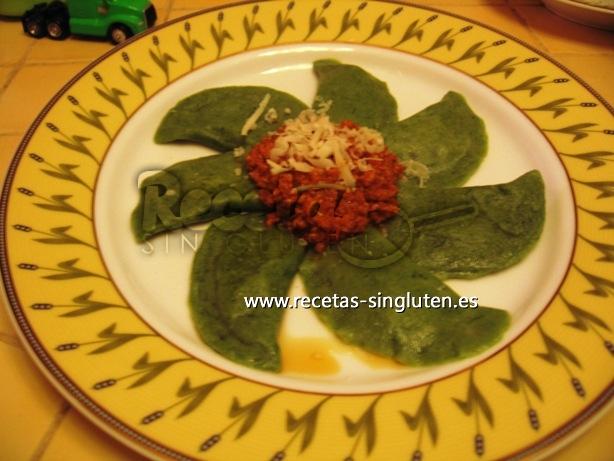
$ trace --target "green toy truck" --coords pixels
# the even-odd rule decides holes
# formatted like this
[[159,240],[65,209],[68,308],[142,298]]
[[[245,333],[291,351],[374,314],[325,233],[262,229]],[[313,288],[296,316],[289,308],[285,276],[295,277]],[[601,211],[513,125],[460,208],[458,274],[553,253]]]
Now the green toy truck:
[[156,11],[152,3],[148,0],[67,0],[48,3],[39,3],[25,12],[22,17],[23,30],[27,34],[36,38],[48,37],[55,40],[62,40],[71,34],[101,37],[106,37],[114,44],[121,43],[133,35],[141,32],[152,26],[156,20]]

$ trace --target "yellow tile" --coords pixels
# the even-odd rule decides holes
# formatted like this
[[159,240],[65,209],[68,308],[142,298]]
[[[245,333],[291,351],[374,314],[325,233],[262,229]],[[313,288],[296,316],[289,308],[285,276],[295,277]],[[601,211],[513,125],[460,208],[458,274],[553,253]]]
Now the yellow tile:
[[580,77],[609,102],[614,105],[614,87],[612,84],[612,75],[614,75],[614,55],[586,55],[554,54],[551,56]]
[[560,451],[549,457],[544,461],[571,461],[584,459],[595,461],[610,461],[612,458],[611,438],[614,433],[614,409],[610,409],[598,422],[584,434]]
[[22,135],[0,135],[0,180],[3,180],[6,172],[11,161],[22,139]]
[[[4,182],[5,174],[17,148],[21,140],[21,136],[13,135],[0,136],[0,182]],[[13,344],[18,344],[18,340],[10,319],[9,316],[10,315],[8,307],[4,305],[4,303],[0,298],[0,340],[4,339],[13,342]]]
[[[419,5],[440,7],[438,6],[468,6],[491,5],[505,5],[507,1],[503,0],[432,0],[425,2],[418,2]],[[405,2],[408,3],[413,3],[411,2]]]
[[0,301],[0,341],[9,343],[14,345],[18,345],[18,338],[16,333],[11,322],[11,314],[8,308],[3,301]]
[[13,133],[17,134],[22,133],[27,129],[44,106],[59,89],[72,77],[83,68],[84,64],[57,64],[44,66],[26,66],[20,69],[11,82],[9,86],[0,97],[0,134]]
[[[0,135],[0,182],[4,182],[5,173],[22,137],[14,135],[4,136]],[[4,303],[0,298],[0,339],[4,336],[8,336],[9,339],[16,343],[17,337],[9,317],[10,313],[8,307],[4,305]]]
[[75,410],[71,409],[51,441],[40,460],[45,461],[85,460],[92,461],[146,461],[143,457],[123,445],[94,425]]
[[153,3],[156,9],[158,20],[157,18],[156,25],[158,25],[166,21],[171,7],[171,0],[153,0]]
[[28,56],[27,63],[33,63],[67,61],[78,61],[87,62],[92,61],[114,47],[105,39],[101,39],[82,37],[72,37],[72,36],[62,41],[57,41],[45,38],[36,41]]
[[172,4],[172,8],[175,9],[192,10],[192,11],[209,8],[213,6],[216,6],[235,2],[230,2],[222,0],[175,0]]
[[16,337],[14,330],[11,323],[10,316],[9,308],[5,304],[3,301],[0,301],[0,335],[7,335],[11,337]]
[[14,73],[16,67],[12,66],[1,66],[0,69],[0,95],[8,82],[10,76]]
[[545,46],[546,50],[555,53],[582,53],[591,54],[610,53],[614,60],[614,34],[609,32],[573,23],[554,14],[542,7],[534,6],[517,6],[516,9],[528,24],[529,28],[536,34],[538,38]]
[[159,17],[159,13],[166,10],[170,8],[171,4],[171,0],[153,0],[153,2]]
[[45,379],[42,374],[31,361],[25,351],[0,341],[0,364],[2,364],[2,392],[0,392],[0,408],[2,408],[2,418],[0,418],[0,444],[1,458],[8,460],[23,460],[30,459],[56,419],[64,405],[63,400]]
[[169,21],[173,19],[179,18],[189,14],[193,12],[195,10],[187,9],[172,9],[169,13],[168,19]]
[[24,58],[29,48],[34,44],[36,40],[29,37],[23,32],[20,20],[0,20],[0,64],[11,64],[16,63]]
[[446,6],[445,10],[452,13],[480,22],[513,36],[538,48],[542,48],[534,36],[529,29],[510,7],[506,6]]

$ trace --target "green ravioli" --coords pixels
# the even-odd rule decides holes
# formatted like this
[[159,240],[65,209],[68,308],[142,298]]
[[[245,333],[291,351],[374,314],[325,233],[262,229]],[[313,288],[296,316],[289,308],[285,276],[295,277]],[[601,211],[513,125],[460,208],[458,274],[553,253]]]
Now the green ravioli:
[[190,299],[193,321],[204,342],[223,356],[240,364],[264,370],[280,371],[280,355],[277,336],[284,309],[247,308],[243,296],[285,296],[289,286],[303,258],[305,250],[290,233],[278,229],[255,230],[244,228],[236,232],[224,232],[213,225],[207,230],[203,242],[194,259]]
[[[408,309],[398,313],[393,309],[372,309],[366,304],[362,304],[356,309],[317,309],[316,313],[323,323],[343,341],[379,355],[386,356],[406,365],[419,366],[434,365],[475,355],[497,342],[509,325],[509,314],[503,310],[484,307],[460,309]],[[311,253],[302,264],[299,272],[310,296],[355,296],[367,300],[373,296],[405,296],[408,291],[414,296],[449,296],[455,301],[459,296],[437,278],[418,268],[407,258],[377,269],[362,268],[349,263],[336,251],[331,250],[323,255]]]
[[421,162],[429,168],[430,177],[426,184],[427,187],[450,187],[463,184],[479,166],[487,152],[487,137],[483,121],[468,106],[463,96],[454,92],[448,92],[441,101],[402,121],[385,125],[381,130],[388,148],[404,160],[412,159]]
[[397,217],[385,224],[390,240],[400,247],[410,245],[406,255],[413,264],[444,279],[453,278],[473,279],[502,270],[517,263],[526,256],[539,238],[543,227],[545,212],[544,185],[540,173],[534,170],[521,176],[510,183],[488,186],[443,189],[408,187],[407,183],[400,188],[399,202],[404,215]]
[[342,64],[335,60],[327,59],[314,61],[313,68],[318,80],[318,86],[316,100],[313,105],[317,107],[319,101],[332,101],[332,105],[328,113],[332,121],[339,122],[346,120],[350,120],[367,127],[379,129],[398,120],[396,99],[389,93],[386,83],[379,80],[358,66]]
[[[182,100],[166,114],[155,135],[155,142],[166,143],[177,141],[191,141],[222,151],[226,151],[239,146],[256,144],[266,133],[276,130],[285,119],[295,117],[306,108],[305,104],[293,96],[268,87],[246,86],[209,89],[196,93]],[[269,108],[275,108],[278,120],[274,123],[265,122],[261,115],[255,129],[246,137],[240,134],[245,123],[268,93],[271,97],[263,115]],[[286,109],[290,109],[290,114],[286,113]]]
[[197,223],[210,221],[225,214],[246,211],[255,211],[263,208],[252,182],[247,175],[244,158],[236,158],[231,154],[225,154],[199,158],[178,163],[146,179],[142,184],[140,190],[140,201],[132,215],[132,227],[137,240],[142,241],[158,233]]

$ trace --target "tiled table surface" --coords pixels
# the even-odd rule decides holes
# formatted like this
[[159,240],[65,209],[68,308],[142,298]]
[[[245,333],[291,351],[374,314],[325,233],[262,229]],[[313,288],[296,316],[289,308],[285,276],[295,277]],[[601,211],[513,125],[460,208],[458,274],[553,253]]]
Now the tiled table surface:
[[[29,359],[11,324],[4,306],[0,306],[0,367],[2,379],[0,386],[0,461],[41,460],[45,461],[66,460],[104,461],[121,460],[137,461],[143,459],[120,444],[90,423],[58,394]],[[47,101],[76,73],[96,57],[110,49],[111,45],[98,41],[71,38],[63,42],[55,42],[47,39],[34,40],[24,35],[19,22],[0,19],[0,173],[2,177],[23,134]],[[550,55],[580,76],[610,102],[614,102],[614,34],[574,24],[553,15],[536,0],[431,0],[426,4],[485,23],[513,35]],[[610,411],[585,434],[549,459],[555,461],[589,460],[594,461],[613,461],[614,457],[610,442],[614,431],[614,411]],[[155,0],[160,22],[182,16],[197,9],[225,2],[208,0]]]

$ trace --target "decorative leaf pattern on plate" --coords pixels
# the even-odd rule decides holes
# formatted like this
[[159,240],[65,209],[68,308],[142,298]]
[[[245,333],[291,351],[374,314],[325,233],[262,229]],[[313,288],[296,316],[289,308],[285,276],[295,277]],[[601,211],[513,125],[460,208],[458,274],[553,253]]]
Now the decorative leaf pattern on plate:
[[93,188],[79,176],[72,171],[80,167],[80,165],[61,163],[57,166],[48,162],[41,156],[35,153],[30,153],[29,157],[38,163],[46,164],[50,169],[41,168],[42,172],[51,177],[77,183],[85,187],[89,190],[93,192]]
[[519,364],[512,355],[512,346],[507,349],[510,366],[510,378],[497,378],[501,383],[513,393],[517,393],[521,392],[524,398],[527,408],[529,423],[534,430],[539,430],[540,426],[538,414],[531,404],[529,390],[541,401],[543,400],[542,391],[536,382]]
[[91,351],[87,354],[101,354],[112,351],[121,347],[128,343],[140,338],[147,337],[155,337],[156,335],[149,333],[119,333],[115,331],[118,324],[113,323],[98,333],[98,339],[86,342],[77,342],[62,344],[56,347],[56,350],[62,352],[75,350],[83,346],[87,346],[97,344],[102,344]]
[[127,306],[120,304],[98,301],[91,299],[91,298],[95,291],[91,290],[73,298],[72,300],[73,304],[34,303],[30,307],[35,310],[46,310],[44,311],[60,308],[67,309],[71,309],[71,311],[59,315],[62,317],[78,317],[113,308],[124,309],[129,309]]
[[380,14],[375,21],[371,32],[367,38],[363,40],[363,43],[369,42],[373,38],[380,34],[380,33],[385,32],[390,35],[392,29],[392,25],[391,20],[403,11],[403,7],[398,7],[388,16],[384,13]]
[[569,82],[569,79],[565,78],[557,78],[550,80],[543,80],[548,77],[542,75],[538,76],[532,77],[510,88],[501,90],[503,92],[507,92],[528,91],[531,98],[543,89],[544,85],[551,84],[561,84]]
[[360,416],[355,421],[344,415],[343,418],[347,435],[351,438],[355,438],[356,439],[350,453],[350,455],[346,458],[353,459],[355,453],[361,440],[364,436],[367,457],[371,454],[376,443],[377,437],[377,426],[375,416],[376,405],[383,396],[381,393],[380,395],[376,396],[370,404]]
[[259,6],[260,5],[256,4],[252,7],[251,16],[245,15],[243,19],[243,28],[247,39],[246,41],[245,50],[249,49],[251,43],[254,37],[258,33],[265,33],[260,23],[256,21],[256,17],[259,11]]
[[546,333],[538,320],[537,325],[538,331],[543,341],[546,351],[535,353],[536,356],[553,365],[561,365],[570,379],[573,388],[579,397],[585,398],[586,392],[581,382],[572,372],[568,362],[581,369],[582,365],[576,356],[566,347],[557,341],[551,336]]
[[217,48],[217,55],[218,59],[221,56],[224,44],[227,40],[231,41],[234,40],[233,37],[228,30],[224,29],[223,25],[224,17],[224,12],[220,11],[217,16],[217,25],[211,23],[210,30],[211,34],[213,38]]
[[77,214],[89,220],[91,220],[90,216],[78,209],[69,203],[67,202],[74,196],[70,195],[53,195],[49,198],[39,196],[35,194],[33,195],[47,203],[44,203],[39,202],[34,204],[35,206],[46,210],[59,212],[72,213]]
[[122,52],[122,59],[128,66],[121,66],[121,70],[124,76],[131,82],[138,87],[142,94],[144,100],[147,100],[148,96],[145,83],[145,79],[151,78],[151,75],[142,69],[133,67],[129,54],[126,52]]
[[89,110],[85,109],[75,97],[70,94],[67,98],[72,105],[77,107],[80,111],[79,112],[74,110],[72,112],[78,119],[87,124],[103,132],[110,141],[112,138],[102,121],[103,118],[108,116],[108,114],[101,112],[97,110]]
[[[592,287],[584,293],[600,297],[607,297],[614,296],[614,280],[607,279],[598,275],[592,274],[580,268],[577,264],[573,263],[572,265],[585,279]],[[600,217],[604,217],[609,220],[614,220],[614,214],[597,214],[595,211],[593,214]],[[609,224],[602,228],[610,227]]]
[[181,46],[184,51],[188,56],[190,61],[190,69],[194,69],[196,53],[199,50],[204,50],[203,45],[199,41],[192,38],[191,35],[191,24],[188,20],[184,24],[185,37],[183,34],[179,35],[179,41]]
[[[568,120],[567,116],[582,117],[586,117],[582,119],[575,118],[572,122],[592,122],[601,116],[594,115],[592,111],[579,112],[578,108],[593,107],[598,106],[597,99],[592,97],[587,91],[582,90],[585,94],[586,102],[572,105],[565,103],[561,106],[554,106],[538,109],[542,106],[541,101],[552,101],[556,99],[563,99],[569,96],[576,96],[566,89],[571,85],[563,85],[559,88],[558,83],[576,82],[563,76],[561,70],[550,65],[552,72],[542,70],[548,66],[540,64],[540,71],[519,70],[509,78],[510,82],[510,87],[504,87],[498,83],[492,86],[504,96],[514,101],[525,101],[525,105],[519,107],[529,107],[524,111],[541,112],[551,112],[554,118]],[[576,263],[575,268],[588,284],[588,296],[583,295],[581,291],[583,287],[578,291],[578,298],[574,297],[569,298],[574,300],[573,307],[563,311],[570,314],[569,327],[583,333],[586,326],[589,331],[593,331],[601,333],[609,332],[609,328],[603,328],[598,321],[594,321],[594,313],[598,311],[598,307],[595,303],[591,301],[591,296],[597,296],[596,301],[599,302],[601,298],[611,296],[614,291],[614,286],[607,276],[608,272],[599,270],[599,272],[594,273],[592,268],[590,273],[585,269],[581,269]],[[570,144],[567,140],[571,141],[575,135],[571,134],[567,136],[562,136],[553,137],[552,140],[555,146],[572,166],[568,169],[571,177],[587,182],[593,182],[600,181],[603,177],[600,178],[588,175],[589,173],[593,174],[591,170],[601,171],[608,167],[610,161],[611,153],[600,139],[600,135],[604,131],[596,130],[584,131],[586,135],[590,136],[591,141],[594,140],[595,144],[590,146],[590,149],[577,150],[574,145]],[[599,252],[602,256],[598,256],[603,264],[609,262],[601,258],[607,258],[608,251],[608,247],[603,245],[604,241],[609,241],[609,234],[606,233],[614,227],[614,214],[611,210],[607,201],[603,201],[598,209],[585,201],[579,198],[577,209],[584,213],[580,213],[582,219],[592,226],[588,234],[588,238],[584,240],[584,247],[590,246]],[[138,91],[142,92],[137,85],[123,84],[121,78],[115,86],[115,81],[110,78],[112,72],[105,69],[99,72],[97,71],[92,74],[96,81],[96,86],[92,86],[92,91],[100,97],[100,101],[109,104],[109,110],[107,110],[109,117],[114,117],[116,112],[118,117],[120,112],[126,118],[133,113],[134,108],[128,104],[124,107],[124,102],[129,100],[128,96],[138,95]],[[72,158],[66,161],[63,157],[56,157],[54,152],[50,148],[49,153],[45,150],[43,156],[47,159],[52,159],[46,170],[59,173],[59,176],[51,175],[46,172],[43,173],[54,180],[49,182],[53,187],[53,193],[63,194],[63,191],[56,190],[65,185],[70,187],[70,183],[76,184],[81,182],[88,184],[90,189],[95,186],[84,179],[89,176],[83,176],[75,174],[86,170],[80,170],[76,171],[75,165],[85,168],[88,165],[81,165]],[[86,157],[91,157],[94,161],[98,161],[91,152],[96,154],[98,158],[102,158],[104,154],[88,137],[78,134],[80,131],[76,129],[70,128],[70,134],[62,132],[60,137],[55,138],[55,143],[60,145],[67,150],[62,152],[62,155],[71,154],[69,152],[82,154],[81,159]],[[176,69],[193,69],[196,52],[205,48],[196,41],[193,42],[198,44],[193,46],[189,31],[189,22],[186,26],[188,40],[185,39],[185,34],[181,34],[179,30],[176,36],[186,54],[182,56],[180,52],[176,54],[177,59],[182,63],[186,63],[183,67],[178,65]],[[371,2],[369,7],[374,9],[373,15],[369,18],[365,17],[360,19],[366,21],[363,25],[352,21],[352,14],[349,10],[347,17],[343,22],[348,22],[349,26],[346,30],[353,29],[356,31],[356,36],[351,36],[351,41],[360,41],[365,39],[371,31],[378,14],[382,11],[376,3]],[[409,52],[415,52],[418,43],[423,43],[432,44],[436,37],[436,33],[432,31],[427,27],[421,28],[417,25],[425,23],[423,18],[420,22],[413,27],[417,28],[409,32],[409,37],[399,45],[406,44]],[[480,40],[480,37],[474,38],[473,34],[469,34],[472,38],[462,39],[458,38],[458,43],[454,45],[451,53],[444,53],[445,47],[441,47],[442,52],[432,55],[439,61],[444,60],[451,61],[461,53],[461,50],[466,50]],[[490,53],[485,53],[487,54],[479,61],[474,55],[467,59],[467,66],[471,61],[472,69],[475,69],[475,73],[483,72],[497,63],[490,57]],[[336,31],[340,21],[333,25],[333,18],[341,18],[345,10],[345,5],[337,4],[339,2],[334,2],[330,8],[331,14],[327,15],[329,30]],[[155,77],[147,82],[151,93],[155,90],[159,89],[158,86],[155,63],[149,61],[150,67],[144,67],[143,70]],[[295,18],[297,31],[307,33],[309,29],[308,19],[310,10],[302,16],[298,14]],[[411,21],[403,22],[392,24],[391,36],[395,38],[403,38],[404,29],[412,25]],[[44,310],[70,306],[55,302],[42,302],[31,305],[33,310]],[[325,39],[330,40],[329,35],[323,35],[328,30],[324,27],[320,26],[308,38],[315,40]],[[98,382],[94,389],[103,389],[115,385],[118,381],[112,378]],[[578,177],[576,167],[571,164],[576,163],[582,163],[583,161],[586,165],[587,169],[587,176]],[[37,264],[29,263],[20,263],[19,267],[27,271],[35,271],[46,266],[39,267]],[[532,97],[542,91],[545,99],[540,100],[534,105],[526,102],[528,97]],[[425,18],[431,13],[430,11],[408,6],[412,13],[418,12],[424,14],[416,16]],[[275,31],[272,26],[273,32],[266,31],[262,35],[262,39],[272,42],[273,37],[269,38],[270,35],[275,35]],[[23,226],[22,233],[17,234],[21,237],[29,234],[25,229],[29,227],[24,224],[15,224],[14,230],[20,231],[16,226]],[[446,15],[440,14],[440,18],[438,22],[455,23],[452,19]],[[207,37],[203,43],[215,50],[215,44]],[[604,339],[604,343],[611,354],[613,352],[611,343],[608,339]],[[423,454],[420,450],[413,454],[416,461],[422,458]],[[429,449],[425,454],[428,460],[433,455],[441,454],[438,452],[431,452]],[[489,385],[490,381],[484,378],[480,380],[480,389],[483,385]],[[78,122],[83,124],[81,128],[89,129],[90,125],[80,119]],[[50,123],[49,128],[56,133],[60,132],[56,126]],[[541,325],[545,326],[549,325],[550,320],[544,317]],[[556,392],[558,389],[547,389],[546,395]],[[587,389],[587,405],[589,400],[588,397],[594,391],[591,389]],[[536,370],[531,370],[527,362],[527,367],[523,363],[523,368],[528,372]],[[82,224],[71,220],[67,225],[80,225]],[[582,361],[586,368],[590,369],[591,363]],[[14,222],[27,224],[27,220],[20,219]],[[443,434],[447,433],[447,428],[443,420]],[[118,379],[129,379],[132,375],[132,371],[131,374]],[[579,381],[573,385],[578,393],[577,386],[580,386]],[[524,343],[524,336],[516,341]],[[578,351],[578,357],[583,357],[582,351]],[[339,424],[340,431],[343,431],[343,423]],[[571,122],[561,124],[567,126],[574,124]],[[241,34],[240,31],[234,35],[238,38]],[[568,109],[563,114],[559,109]],[[519,352],[514,352],[514,361],[516,355],[520,355]],[[565,344],[567,340],[563,339],[559,342]],[[368,4],[364,3],[361,9],[365,8]],[[17,186],[22,187],[18,183],[13,190],[17,190]],[[77,93],[80,99],[87,100]],[[531,76],[531,72],[535,72],[536,76]],[[73,214],[72,217],[78,219],[77,215]],[[76,179],[73,175],[78,176],[81,180]],[[252,6],[250,5],[244,8],[247,13],[247,8]],[[559,318],[555,315],[551,315],[552,318]],[[126,49],[131,52],[132,48],[129,47]],[[538,123],[538,127],[542,127],[542,123]],[[299,18],[304,23],[300,25]],[[474,51],[479,54],[479,48]],[[573,162],[574,157],[579,162]],[[198,17],[193,20],[196,24]],[[204,37],[206,31],[199,38]],[[88,133],[88,131],[84,130],[80,132]],[[53,194],[47,192],[48,197]],[[106,80],[101,79],[103,74]],[[583,144],[578,141],[578,146]],[[439,15],[431,15],[431,17],[435,17]],[[422,31],[422,33],[416,33],[416,31]],[[530,331],[536,331],[535,327]],[[73,193],[72,190],[66,194]],[[479,67],[476,63],[482,64]],[[306,455],[300,456],[303,459]],[[17,273],[15,277],[20,277]],[[94,294],[90,296],[94,299]],[[163,338],[159,342],[164,342]],[[420,390],[424,390],[424,385]],[[19,168],[23,167],[20,163]],[[30,189],[23,188],[25,191]],[[244,41],[247,42],[247,36]],[[110,83],[107,87],[107,81]],[[114,136],[115,132],[110,134]],[[52,164],[58,167],[50,166]],[[23,260],[29,260],[29,257]],[[83,293],[83,291],[74,293]],[[339,34],[343,35],[344,31]],[[427,389],[431,388],[430,384]],[[175,449],[174,445],[171,450]],[[439,33],[441,29],[436,31]],[[386,36],[382,34],[382,38]],[[390,39],[386,39],[391,43]],[[536,74],[544,74],[539,76]],[[603,275],[595,275],[599,273]],[[85,299],[84,303],[88,303]],[[550,308],[548,312],[552,312]],[[589,314],[584,315],[584,312]],[[498,410],[494,408],[495,412]]]
[[154,48],[149,50],[149,54],[151,58],[157,66],[161,69],[165,76],[167,84],[170,82],[170,75],[169,75],[171,63],[176,63],[177,61],[173,56],[166,52],[162,52],[160,45],[160,41],[157,35],[152,36],[152,41]]
[[92,386],[93,389],[98,391],[106,389],[113,386],[122,381],[138,376],[138,378],[129,385],[126,389],[133,389],[148,384],[177,364],[194,359],[182,357],[182,358],[153,361],[149,360],[149,353],[145,352],[132,366],[133,371],[126,375],[115,378],[110,378],[99,381]]
[[349,30],[353,28],[353,29],[360,30],[360,21],[358,17],[361,11],[365,9],[369,4],[366,2],[361,2],[355,11],[351,9],[346,10],[343,16],[341,25],[340,29],[338,33],[333,40],[336,41]]
[[290,1],[286,6],[285,11],[279,11],[276,15],[276,22],[277,34],[273,43],[276,44],[280,39],[286,30],[289,29],[295,30],[296,29],[294,21],[290,16],[291,12],[294,7],[295,3],[294,1]]
[[79,135],[67,135],[54,124],[49,122],[46,125],[52,132],[60,134],[64,139],[58,138],[53,139],[61,146],[89,157],[98,164],[100,164],[99,160],[95,157],[85,143],[91,140],[90,138]]
[[583,332],[591,331],[597,335],[603,343],[607,351],[614,356],[614,347],[611,341],[605,338],[601,332],[597,327],[601,328],[609,333],[612,331],[608,324],[600,317],[568,301],[563,295],[559,293],[559,296],[572,316],[574,320],[572,321],[565,322],[565,325]]
[[460,34],[467,32],[473,29],[473,25],[467,25],[455,32],[453,29],[448,29],[441,33],[436,39],[433,43],[428,49],[421,53],[423,55],[428,54],[434,51],[443,47],[450,51],[451,51],[456,41],[456,37]]
[[463,413],[468,416],[475,415],[475,428],[476,432],[474,438],[474,446],[475,452],[478,456],[482,456],[485,452],[485,443],[484,436],[481,430],[480,415],[485,419],[491,427],[494,426],[494,416],[491,407],[484,396],[475,383],[475,368],[471,368],[469,375],[469,380],[466,398],[464,399],[454,398],[452,399]]
[[309,16],[309,29],[307,34],[303,40],[307,40],[321,27],[328,30],[328,22],[325,16],[325,12],[331,4],[331,0],[326,0],[322,5],[321,9],[313,8]]
[[589,170],[601,167],[606,166],[607,162],[614,162],[614,152],[608,151],[593,151],[584,153],[574,154],[559,152],[559,156],[560,155],[570,158],[574,158],[582,160],[588,162],[587,169]]
[[286,414],[286,431],[293,434],[284,447],[273,456],[272,460],[281,461],[285,456],[286,451],[294,441],[298,437],[302,434],[302,438],[300,446],[299,453],[304,452],[311,444],[314,438],[321,409],[334,396],[327,396],[322,399],[310,409],[301,416],[297,417],[289,410]]
[[196,386],[192,386],[190,378],[185,378],[177,393],[178,399],[163,409],[152,412],[141,419],[141,424],[148,425],[163,418],[170,410],[187,402],[183,409],[176,418],[181,418],[191,413],[200,407],[207,399],[212,392],[221,384],[236,378],[234,377],[226,377],[220,379]]
[[242,421],[241,426],[234,440],[241,438],[249,432],[257,421],[267,402],[273,397],[284,391],[282,389],[278,389],[267,394],[262,397],[244,405],[240,404],[238,398],[233,398],[232,404],[229,413],[229,417],[233,420],[219,432],[206,439],[200,446],[200,451],[207,451],[220,442],[224,434]]
[[485,41],[480,41],[475,43],[468,48],[460,57],[454,60],[449,63],[450,65],[455,64],[468,60],[474,59],[478,63],[480,63],[486,54],[486,50],[493,47],[498,47],[508,42],[505,40],[497,40],[488,45],[484,45]]
[[[87,246],[93,249],[97,249],[96,246],[86,242],[67,233],[73,226],[62,226],[60,227],[51,228],[49,232],[35,231],[33,228],[28,231],[33,231],[40,234],[47,235],[47,237],[32,239],[35,241],[46,244],[78,244]],[[23,228],[18,230],[24,230]]]
[[439,17],[436,14],[432,15],[423,22],[421,23],[419,19],[415,20],[409,24],[400,40],[393,45],[392,48],[395,48],[414,38],[419,42],[421,41],[424,34],[424,27],[428,24],[434,21]]
[[77,279],[88,277],[95,277],[109,280],[106,275],[95,273],[81,268],[76,265],[79,261],[78,257],[77,258],[59,262],[56,267],[50,267],[29,263],[20,263],[16,266],[20,269],[30,271],[36,271],[41,270],[53,273],[49,275],[42,276],[43,279],[58,281]]
[[427,387],[416,411],[412,414],[405,411],[400,411],[407,425],[412,432],[418,430],[418,434],[414,451],[412,455],[412,461],[420,461],[422,458],[422,443],[424,431],[426,427],[432,445],[436,446],[439,435],[439,426],[430,401],[430,395],[434,383],[430,383]]
[[129,94],[124,91],[115,87],[110,87],[105,83],[103,78],[99,72],[94,72],[92,74],[97,82],[102,84],[102,88],[98,87],[95,87],[97,94],[120,110],[125,118],[127,119],[128,115],[125,108],[121,98]]
[[518,61],[516,56],[504,59],[490,69],[482,73],[477,75],[477,77],[481,77],[498,74],[503,74],[504,78],[506,79],[512,75],[515,71],[518,65],[526,64],[536,62],[540,59],[539,58],[533,57]]

